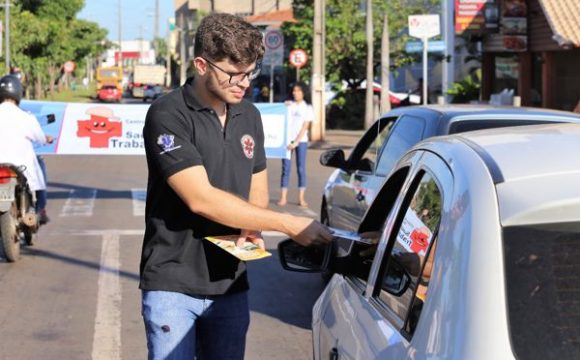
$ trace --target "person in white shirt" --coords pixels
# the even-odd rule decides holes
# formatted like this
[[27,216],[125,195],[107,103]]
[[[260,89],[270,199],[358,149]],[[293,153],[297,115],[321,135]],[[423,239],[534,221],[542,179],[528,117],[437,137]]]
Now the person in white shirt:
[[[288,131],[288,137],[289,143],[286,148],[293,152],[296,158],[297,171],[298,177],[299,199],[298,204],[302,207],[309,206],[305,200],[306,178],[306,156],[308,145],[308,129],[311,123],[314,119],[314,114],[312,106],[306,99],[309,93],[307,85],[302,82],[298,82],[293,87],[292,93],[293,101],[287,101],[289,122]],[[284,206],[287,204],[287,198],[291,167],[291,159],[282,159],[281,190],[281,195],[277,205]]]
[[[45,144],[52,143],[54,139],[50,135],[45,135],[35,117],[19,108],[19,104],[22,97],[23,90],[22,85],[15,75],[6,75],[0,79],[0,163],[10,163],[17,166],[25,166],[24,174],[26,177],[31,191],[39,192],[46,191],[46,184],[44,176],[33,147],[33,143]],[[37,208],[41,222],[47,222],[46,208]]]

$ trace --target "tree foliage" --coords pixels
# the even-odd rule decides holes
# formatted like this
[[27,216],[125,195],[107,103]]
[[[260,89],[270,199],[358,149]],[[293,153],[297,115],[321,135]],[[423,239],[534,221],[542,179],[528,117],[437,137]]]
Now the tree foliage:
[[105,50],[107,30],[99,27],[96,23],[76,18],[77,13],[84,7],[84,0],[16,0],[10,10],[10,45],[11,65],[20,67],[26,76],[28,87],[32,86],[32,95],[37,98],[41,97],[46,87],[52,92],[55,82],[62,73],[62,66],[67,61],[73,61],[80,65],[89,56],[97,56]]
[[[341,82],[345,80],[350,88],[356,88],[366,78],[366,45],[364,9],[361,8],[361,0],[326,0],[325,28],[326,32],[325,57],[326,65],[326,79],[337,87],[341,87]],[[436,11],[438,0],[424,0],[420,1],[406,0],[373,0],[373,15],[375,63],[375,70],[380,66],[380,48],[383,18],[385,11],[388,15],[390,40],[391,68],[396,68],[412,61],[404,51],[405,44],[409,39],[407,28],[409,15],[427,13]],[[296,23],[283,23],[282,30],[286,39],[292,48],[303,48],[311,53],[313,41],[313,24],[314,12],[312,0],[295,0],[293,6]],[[301,69],[301,78],[309,79],[311,71],[310,63],[305,67]]]

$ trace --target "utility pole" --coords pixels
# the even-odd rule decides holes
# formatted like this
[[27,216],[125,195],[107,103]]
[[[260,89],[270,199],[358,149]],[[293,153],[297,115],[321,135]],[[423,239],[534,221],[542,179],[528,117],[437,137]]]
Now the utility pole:
[[159,12],[160,14],[159,5],[159,0],[155,0],[155,11],[154,22],[155,20],[154,29],[154,40],[158,39],[159,37]]
[[181,20],[179,28],[179,32],[180,54],[180,76],[179,80],[181,85],[185,83],[187,74],[186,73],[187,62],[186,58],[185,35],[185,31],[187,31],[186,27],[185,18],[183,14],[181,14]]
[[453,17],[454,13],[454,2],[443,1],[442,9],[443,13],[443,36],[445,43],[442,77],[443,75],[442,84],[442,94],[446,101],[447,102],[448,97],[447,92],[454,82],[455,68],[455,33]]
[[365,119],[364,128],[367,129],[371,126],[374,120],[373,93],[374,77],[373,66],[374,62],[373,55],[373,44],[374,40],[372,14],[372,0],[366,0],[366,27],[367,49],[367,60],[366,65],[367,69],[366,74],[366,86],[365,109]]
[[10,21],[9,23],[10,15],[10,4],[9,0],[5,0],[4,9],[5,7],[5,44],[6,48],[5,52],[6,68],[8,73],[10,72],[10,68],[11,64],[10,63]]
[[314,110],[315,120],[312,126],[311,136],[311,140],[315,141],[324,140],[325,126],[325,103],[324,99],[325,81],[325,61],[324,57],[325,37],[325,0],[314,0],[314,26],[312,80],[312,103]]
[[390,95],[389,91],[390,87],[390,44],[389,33],[388,16],[388,12],[386,9],[383,15],[383,28],[381,42],[381,91],[379,108],[381,114],[391,110]]
[[[123,62],[122,43],[122,13],[121,0],[119,0],[118,3],[118,32],[119,40],[118,38],[119,44],[119,51],[118,62],[118,66],[120,66],[122,70]],[[121,70],[121,76],[123,76],[123,70],[122,72]]]

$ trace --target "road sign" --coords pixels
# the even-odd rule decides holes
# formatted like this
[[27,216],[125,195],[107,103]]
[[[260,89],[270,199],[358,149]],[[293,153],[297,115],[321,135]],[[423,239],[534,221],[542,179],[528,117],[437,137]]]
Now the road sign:
[[282,66],[284,61],[284,38],[282,32],[278,30],[269,30],[265,32],[263,40],[264,40],[264,45],[266,49],[264,56],[262,60],[262,65],[267,66]]
[[297,68],[300,68],[306,65],[308,60],[308,56],[306,52],[302,49],[295,49],[290,52],[289,57],[289,61],[291,65]]
[[73,72],[76,67],[76,64],[72,61],[66,61],[63,66],[64,70],[66,73],[70,73]]
[[[406,43],[405,50],[408,53],[415,53],[422,52],[423,50],[423,43],[420,41],[410,41]],[[445,49],[445,42],[443,41],[430,41],[428,44],[428,51],[431,52],[443,52]]]
[[429,38],[440,34],[440,26],[439,15],[412,15],[408,17],[409,29],[409,35],[414,37],[421,38]]
[[267,32],[266,32],[264,40],[265,42],[266,47],[273,50],[280,48],[283,43],[283,35],[281,31],[275,30],[271,30]]

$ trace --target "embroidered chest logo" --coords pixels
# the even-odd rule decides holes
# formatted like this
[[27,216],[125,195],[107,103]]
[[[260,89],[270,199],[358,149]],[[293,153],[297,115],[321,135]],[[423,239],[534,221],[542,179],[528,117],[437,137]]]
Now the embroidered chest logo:
[[163,134],[159,136],[157,140],[157,144],[162,148],[162,150],[159,154],[163,154],[171,151],[177,149],[181,148],[181,145],[177,146],[175,146],[174,141],[175,135]]
[[241,143],[244,154],[248,159],[252,159],[254,155],[254,152],[255,142],[252,136],[245,134],[247,135],[243,135],[241,139]]

